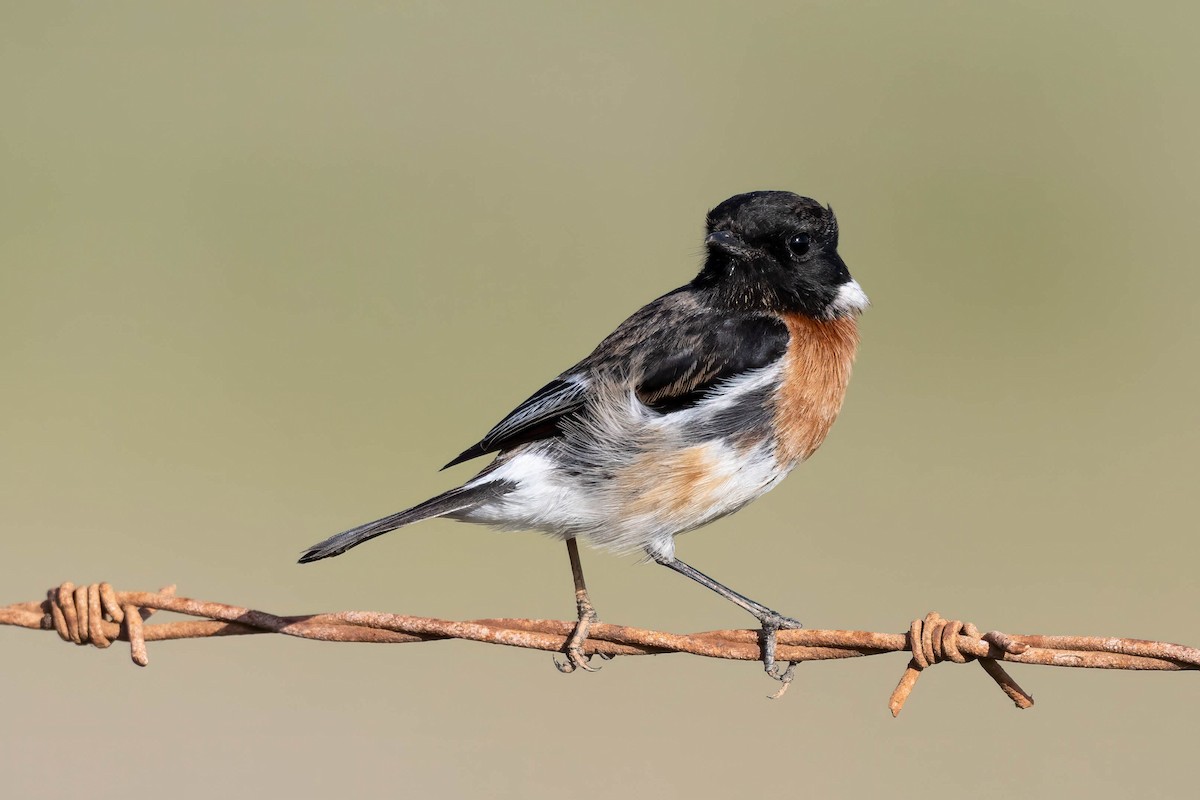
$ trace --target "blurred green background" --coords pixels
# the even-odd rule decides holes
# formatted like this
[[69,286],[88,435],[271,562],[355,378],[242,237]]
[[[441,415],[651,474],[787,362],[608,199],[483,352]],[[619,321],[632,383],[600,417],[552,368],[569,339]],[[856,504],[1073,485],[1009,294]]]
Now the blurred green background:
[[[8,4],[0,8],[0,585],[3,603],[35,599],[62,579],[149,590],[174,581],[181,594],[287,613],[358,608],[450,617],[572,617],[569,571],[561,544],[437,520],[381,539],[342,558],[300,568],[298,551],[329,534],[421,500],[471,473],[436,469],[645,301],[690,279],[698,265],[704,211],[737,191],[785,187],[834,204],[842,223],[842,254],[873,300],[845,412],[822,451],[766,499],[680,542],[681,557],[810,626],[898,631],[930,609],[1012,632],[1125,635],[1196,643],[1197,298],[1194,229],[1200,206],[1197,7],[1182,3],[738,3],[610,4],[360,3]],[[131,667],[126,650],[70,649],[52,636],[5,629],[0,768],[10,797],[114,796],[294,796],[700,797],[738,794],[923,796],[940,785],[972,786],[974,795],[1179,796],[1190,794],[1200,687],[1194,676],[1013,668],[1039,705],[1017,713],[978,669],[943,666],[924,678],[897,722],[885,710],[903,657],[804,666],[784,702],[756,665],[674,657],[615,660],[597,675],[558,675],[546,654],[457,643],[384,647],[259,638],[153,644],[149,669]],[[603,620],[683,631],[748,625],[745,614],[664,569],[585,552],[589,583]]]

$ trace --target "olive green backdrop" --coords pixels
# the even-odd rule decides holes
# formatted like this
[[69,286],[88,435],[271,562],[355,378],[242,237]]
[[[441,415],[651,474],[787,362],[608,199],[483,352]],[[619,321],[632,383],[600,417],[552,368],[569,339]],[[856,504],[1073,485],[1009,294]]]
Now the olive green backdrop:
[[[423,499],[471,473],[436,469],[645,301],[690,279],[699,262],[704,211],[733,192],[788,187],[834,205],[842,222],[842,254],[873,300],[847,405],[823,450],[766,499],[680,542],[681,557],[811,626],[898,631],[930,609],[1012,632],[1126,635],[1200,644],[1196,609],[1197,303],[1196,222],[1200,209],[1197,12],[1183,3],[734,3],[620,4],[263,3],[7,4],[0,13],[0,603],[31,600],[62,579],[146,590],[174,581],[182,594],[288,613],[357,608],[449,617],[571,617],[573,606],[564,547],[537,536],[432,521],[311,567],[294,564],[300,549],[332,533]],[[7,797],[58,797],[91,784],[88,797],[464,797],[920,796],[970,787],[975,796],[1183,796],[1192,783],[1200,686],[1194,676],[1013,668],[1039,705],[1018,713],[976,668],[941,666],[923,679],[899,721],[885,709],[903,657],[805,665],[784,702],[755,665],[670,656],[612,661],[599,674],[558,675],[546,654],[457,643],[404,646],[333,645],[263,638],[151,644],[151,667],[139,671],[119,647],[103,653],[16,629],[0,631],[3,666],[0,772]],[[592,552],[584,563],[603,620],[682,631],[747,625],[743,613],[666,570]]]

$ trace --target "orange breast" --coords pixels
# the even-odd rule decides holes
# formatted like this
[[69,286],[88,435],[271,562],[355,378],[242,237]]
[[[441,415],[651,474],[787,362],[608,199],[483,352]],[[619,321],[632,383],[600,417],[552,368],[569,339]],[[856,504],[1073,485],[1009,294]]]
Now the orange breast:
[[842,405],[859,341],[856,320],[852,318],[822,321],[796,314],[783,316],[791,337],[786,354],[781,385],[776,396],[776,408],[777,454],[782,461],[794,462],[806,459],[820,446],[837,416]]

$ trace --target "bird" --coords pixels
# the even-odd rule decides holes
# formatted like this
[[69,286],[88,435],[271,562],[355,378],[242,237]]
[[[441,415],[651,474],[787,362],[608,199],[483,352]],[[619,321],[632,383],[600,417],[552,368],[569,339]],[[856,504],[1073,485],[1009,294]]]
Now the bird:
[[732,196],[707,213],[702,268],[690,282],[651,301],[627,318],[588,355],[539,389],[443,468],[496,453],[475,477],[413,507],[340,533],[304,550],[300,564],[336,556],[378,536],[422,520],[441,517],[508,530],[536,530],[566,541],[575,589],[577,622],[564,647],[560,671],[595,671],[583,649],[590,627],[598,618],[584,579],[578,542],[617,553],[638,553],[708,588],[753,615],[759,623],[763,666],[770,676],[786,682],[791,676],[775,660],[777,630],[799,628],[802,624],[724,585],[676,557],[676,537],[733,513],[773,488],[820,447],[842,407],[859,341],[857,319],[870,302],[838,253],[839,229],[832,207],[788,191],[754,191]]

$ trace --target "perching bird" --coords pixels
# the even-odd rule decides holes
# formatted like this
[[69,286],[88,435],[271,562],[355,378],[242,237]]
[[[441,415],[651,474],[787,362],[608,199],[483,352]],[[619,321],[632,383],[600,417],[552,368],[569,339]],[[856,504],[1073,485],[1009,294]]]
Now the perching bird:
[[535,529],[566,540],[576,587],[578,623],[565,648],[568,661],[560,669],[590,668],[582,647],[596,614],[586,591],[576,540],[617,552],[645,551],[649,558],[706,586],[754,615],[763,627],[763,664],[774,678],[783,675],[774,665],[775,631],[801,624],[728,588],[675,557],[675,537],[736,511],[772,488],[820,446],[841,408],[858,343],[856,319],[869,302],[837,252],[838,228],[832,209],[787,191],[757,191],[731,197],[708,213],[704,267],[690,283],[647,304],[626,320],[589,355],[540,389],[447,466],[498,451],[496,459],[464,484],[406,510],[340,533],[306,550],[300,563],[336,556],[365,541],[422,519],[443,517],[507,529]]

